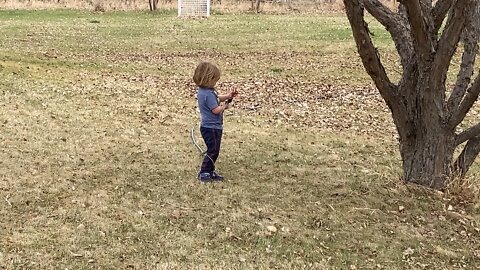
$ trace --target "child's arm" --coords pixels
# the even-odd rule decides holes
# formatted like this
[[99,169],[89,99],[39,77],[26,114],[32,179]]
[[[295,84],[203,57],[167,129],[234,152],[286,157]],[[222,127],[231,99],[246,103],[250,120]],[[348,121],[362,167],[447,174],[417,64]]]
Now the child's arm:
[[228,99],[231,98],[231,94],[230,93],[228,94],[224,94],[218,95],[218,100],[219,98],[220,102],[223,102]]
[[228,94],[224,94],[218,95],[218,97],[220,101],[221,102],[225,101],[229,99],[233,99],[238,93],[239,92],[235,89],[233,90],[229,93]]
[[213,114],[218,114],[222,113],[222,112],[230,107],[230,104],[222,104],[211,110]]

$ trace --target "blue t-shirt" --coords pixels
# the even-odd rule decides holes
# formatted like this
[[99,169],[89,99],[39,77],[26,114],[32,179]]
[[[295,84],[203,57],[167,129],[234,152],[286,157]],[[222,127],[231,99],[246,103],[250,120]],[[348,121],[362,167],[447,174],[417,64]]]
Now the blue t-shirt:
[[197,96],[199,111],[200,109],[201,123],[201,127],[217,129],[223,129],[223,112],[215,114],[211,111],[220,104],[216,91],[214,89],[202,88],[198,88]]

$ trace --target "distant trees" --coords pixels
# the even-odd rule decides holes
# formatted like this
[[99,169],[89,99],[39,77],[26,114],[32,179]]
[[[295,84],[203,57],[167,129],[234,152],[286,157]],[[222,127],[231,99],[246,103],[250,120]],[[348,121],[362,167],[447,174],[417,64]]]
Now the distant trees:
[[149,5],[150,11],[156,11],[157,9],[158,4],[158,0],[149,0]]
[[[2,7],[2,3],[7,4],[14,4],[18,7],[25,6],[31,6],[32,2],[47,4],[52,7],[73,8],[92,8],[96,11],[115,10],[124,10],[141,8],[146,10],[148,2],[148,7],[151,12],[161,8],[163,4],[168,8],[172,8],[176,3],[176,1],[170,0],[142,0],[118,0],[114,1],[102,0],[37,0],[0,0],[0,8]],[[339,11],[341,7],[341,0],[211,0],[211,5],[219,7],[223,5],[231,10],[238,6],[238,11],[246,11],[246,9],[255,12],[261,12],[264,7],[264,4],[277,7],[284,7],[289,10],[297,12],[319,10],[325,8],[332,9],[327,5],[334,5]],[[388,2],[393,0],[384,0]]]
[[260,12],[260,5],[262,1],[263,0],[251,0],[252,6],[252,10],[256,13]]

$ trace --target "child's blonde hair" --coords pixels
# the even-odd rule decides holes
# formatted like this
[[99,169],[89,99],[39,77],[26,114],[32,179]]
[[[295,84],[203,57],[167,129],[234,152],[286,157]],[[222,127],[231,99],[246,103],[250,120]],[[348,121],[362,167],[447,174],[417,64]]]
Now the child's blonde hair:
[[211,63],[207,62],[202,62],[200,63],[199,63],[195,70],[194,74],[193,79],[197,86],[205,88],[214,88],[214,87],[216,83],[220,78],[221,73],[217,66]]

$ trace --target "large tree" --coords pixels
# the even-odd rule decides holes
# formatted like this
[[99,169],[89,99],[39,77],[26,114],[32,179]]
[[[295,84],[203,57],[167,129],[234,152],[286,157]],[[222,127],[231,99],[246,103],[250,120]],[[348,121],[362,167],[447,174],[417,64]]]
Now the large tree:
[[[480,122],[459,133],[459,126],[480,94],[480,75],[474,71],[480,32],[480,0],[399,0],[399,8],[391,9],[378,0],[343,0],[358,51],[364,66],[390,110],[398,133],[405,180],[411,182],[439,189],[444,189],[454,177],[463,177],[474,161],[480,151]],[[365,18],[365,10],[383,25],[392,37],[402,65],[401,79],[396,83],[392,82],[385,69],[374,45]],[[457,48],[462,54],[459,71],[453,84],[447,83],[447,73]],[[462,152],[455,157],[456,148]]]

